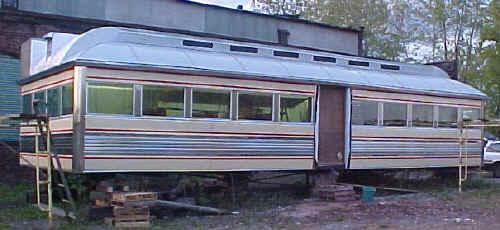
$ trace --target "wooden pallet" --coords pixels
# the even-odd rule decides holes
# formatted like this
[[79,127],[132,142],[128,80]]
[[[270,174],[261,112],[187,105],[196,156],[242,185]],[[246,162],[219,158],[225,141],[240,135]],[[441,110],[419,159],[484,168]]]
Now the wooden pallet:
[[352,186],[327,185],[321,185],[323,186],[319,186],[313,190],[313,195],[318,198],[320,199],[339,202],[352,201],[359,200],[359,195],[355,193],[355,192]]
[[148,207],[113,207],[113,218],[106,218],[105,221],[108,224],[113,226],[117,228],[149,228],[151,224],[150,221],[150,215]]
[[114,192],[116,193],[112,193],[112,202],[115,204],[122,204],[128,202],[140,201],[157,200],[158,198],[158,194],[153,192]]

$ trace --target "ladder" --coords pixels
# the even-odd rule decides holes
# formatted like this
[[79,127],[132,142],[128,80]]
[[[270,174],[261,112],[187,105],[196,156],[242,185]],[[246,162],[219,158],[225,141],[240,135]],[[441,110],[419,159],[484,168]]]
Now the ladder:
[[[63,170],[61,162],[57,151],[53,151],[52,141],[49,120],[47,116],[18,114],[14,115],[1,116],[0,121],[4,121],[7,120],[9,124],[1,127],[32,127],[36,130],[34,132],[35,152],[36,158],[34,166],[31,162],[19,156],[26,162],[36,170],[36,187],[37,203],[36,205],[40,210],[48,213],[49,226],[51,226],[55,207],[53,204],[53,186],[54,180],[53,171],[56,170],[61,183],[57,183],[57,186],[64,190],[64,194],[59,190],[62,202],[70,205],[72,213],[65,210],[65,216],[77,220],[77,214],[76,205],[68,185],[67,179]],[[47,204],[42,203],[42,186],[44,186],[47,194]],[[47,178],[45,179],[40,178],[43,174]],[[43,149],[41,148],[41,144],[45,144]],[[54,160],[57,165],[57,167],[54,167]],[[43,162],[43,158],[46,158],[46,162]],[[45,171],[41,170],[45,167]]]

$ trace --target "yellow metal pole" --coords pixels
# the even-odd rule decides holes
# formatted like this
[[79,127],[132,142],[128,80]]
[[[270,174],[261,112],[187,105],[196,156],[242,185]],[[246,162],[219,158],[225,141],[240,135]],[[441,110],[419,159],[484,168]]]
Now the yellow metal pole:
[[37,195],[37,201],[38,207],[42,207],[40,205],[40,181],[39,164],[40,166],[39,157],[40,152],[39,149],[39,135],[38,137],[39,131],[39,126],[35,127],[35,145],[36,163],[36,177]]
[[52,225],[52,207],[53,203],[52,198],[52,156],[50,140],[51,133],[50,132],[49,124],[47,123],[46,122],[47,134],[47,138],[46,136],[47,144],[46,143],[47,150],[47,174],[48,180],[47,178],[48,196],[48,211],[49,225],[49,229]]

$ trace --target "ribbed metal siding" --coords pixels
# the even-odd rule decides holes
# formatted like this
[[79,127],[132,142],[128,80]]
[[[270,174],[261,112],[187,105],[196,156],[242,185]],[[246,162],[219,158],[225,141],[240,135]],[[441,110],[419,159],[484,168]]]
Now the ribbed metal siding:
[[314,138],[278,137],[245,137],[223,136],[191,136],[169,135],[144,135],[122,134],[106,134],[86,133],[85,138],[85,155],[151,155],[174,156],[313,156],[314,152]]
[[[72,154],[72,134],[53,134],[51,135],[52,141],[52,148],[51,150],[60,154]],[[35,146],[34,144],[35,140],[34,136],[21,136],[20,141],[20,152],[34,153],[35,151]],[[40,147],[39,145],[40,150],[45,150],[45,143],[40,140]]]
[[[414,156],[439,155],[455,155],[459,153],[459,145],[455,142],[440,142],[418,141],[352,141],[352,156],[361,156],[374,155],[378,156],[382,155],[387,156],[406,156],[410,155]],[[478,143],[468,143],[464,149],[464,153],[466,149],[469,154],[481,154],[481,145]]]
[[[17,81],[19,78],[19,72],[20,60],[4,55],[0,55],[0,115],[20,113],[21,106],[20,105],[20,93],[18,88]],[[17,141],[19,133],[17,129],[0,129],[0,141]]]

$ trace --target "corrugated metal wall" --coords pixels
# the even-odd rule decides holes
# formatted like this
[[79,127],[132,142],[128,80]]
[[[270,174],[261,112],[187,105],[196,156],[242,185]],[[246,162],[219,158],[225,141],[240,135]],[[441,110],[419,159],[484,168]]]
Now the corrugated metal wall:
[[[7,114],[20,113],[20,94],[19,90],[17,86],[17,81],[19,78],[19,72],[20,60],[9,56],[4,55],[0,55],[0,115]],[[0,129],[0,141],[18,141],[18,129]]]

